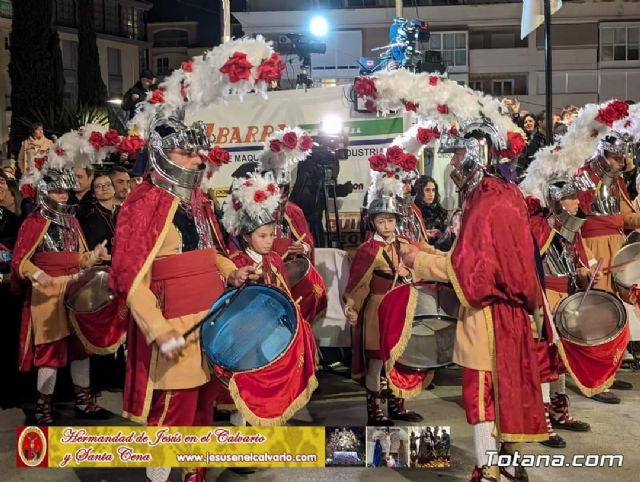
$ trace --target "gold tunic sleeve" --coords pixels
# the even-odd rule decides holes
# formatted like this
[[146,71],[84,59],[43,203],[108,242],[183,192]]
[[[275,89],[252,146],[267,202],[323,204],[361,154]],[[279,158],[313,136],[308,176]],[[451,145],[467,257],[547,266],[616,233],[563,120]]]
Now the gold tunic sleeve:
[[442,254],[432,254],[425,252],[421,252],[416,255],[414,266],[414,274],[418,279],[431,281],[448,282],[450,281],[447,273],[446,264],[446,257]]
[[237,270],[236,265],[228,258],[223,255],[218,251],[216,254],[216,263],[220,272],[226,283],[230,274]]
[[150,269],[142,279],[139,284],[130,291],[128,298],[128,304],[134,319],[145,337],[147,344],[150,344],[161,335],[170,331],[173,329],[164,316],[161,309],[159,301],[150,289],[151,275]]
[[621,204],[621,212],[623,216],[625,229],[636,229],[640,228],[640,213],[636,212],[633,208],[631,204],[623,197]]

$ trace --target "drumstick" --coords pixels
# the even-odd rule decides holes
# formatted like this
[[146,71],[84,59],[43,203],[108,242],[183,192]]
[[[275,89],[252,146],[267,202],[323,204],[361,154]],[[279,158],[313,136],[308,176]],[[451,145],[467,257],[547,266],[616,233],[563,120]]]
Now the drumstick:
[[608,273],[613,270],[619,268],[623,267],[627,265],[636,261],[636,259],[632,259],[615,265],[611,265],[603,269],[603,273]]
[[[592,287],[595,281],[595,276],[593,276],[590,280],[588,285],[582,297],[578,306],[574,312],[575,315],[579,314],[580,309],[585,299]],[[596,265],[594,272],[595,273],[597,273],[600,269],[604,261],[601,257]]]
[[[302,242],[306,236],[306,233],[302,233],[304,234],[296,241],[302,243]],[[287,258],[289,254],[289,250],[288,250],[283,254],[282,259],[286,259]]]

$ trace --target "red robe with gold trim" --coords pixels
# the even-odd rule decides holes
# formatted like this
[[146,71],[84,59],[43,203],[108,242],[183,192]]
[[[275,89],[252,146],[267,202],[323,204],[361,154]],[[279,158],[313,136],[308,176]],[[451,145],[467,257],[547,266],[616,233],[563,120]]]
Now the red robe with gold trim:
[[484,311],[487,322],[489,350],[493,360],[492,372],[496,413],[496,426],[501,439],[511,441],[539,441],[547,436],[536,351],[529,318],[538,307],[539,284],[536,270],[534,246],[525,202],[517,186],[487,175],[465,200],[460,234],[448,260],[447,271],[462,304],[466,307]]

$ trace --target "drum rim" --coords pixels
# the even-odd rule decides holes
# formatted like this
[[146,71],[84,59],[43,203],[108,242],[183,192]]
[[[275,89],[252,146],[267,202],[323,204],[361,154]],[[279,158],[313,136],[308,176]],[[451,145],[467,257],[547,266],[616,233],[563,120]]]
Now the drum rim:
[[588,343],[579,339],[567,332],[565,328],[559,323],[558,319],[559,309],[568,303],[568,300],[577,295],[583,296],[585,291],[579,291],[564,298],[558,305],[553,317],[554,325],[560,336],[575,344],[583,346],[594,346],[606,343],[615,339],[624,328],[627,322],[626,310],[622,301],[615,295],[605,290],[599,289],[591,289],[589,293],[594,292],[611,298],[616,306],[620,309],[620,313],[623,315],[622,322],[618,324],[614,334],[594,340]]
[[[284,356],[292,344],[299,330],[300,324],[300,315],[298,306],[289,298],[288,294],[281,289],[277,287],[269,285],[257,283],[251,283],[245,289],[256,288],[266,288],[274,291],[278,293],[293,306],[293,310],[296,316],[296,322],[295,329],[288,344],[278,356],[266,364],[262,366],[243,370],[230,368],[220,363],[215,362],[209,356],[203,348],[202,341],[202,332],[205,328],[205,324],[202,325],[198,331],[200,338],[200,348],[209,362],[231,373],[232,375],[236,373],[248,373],[259,370],[274,363]],[[241,288],[233,288],[226,291],[214,302],[209,311],[211,311],[215,305],[223,296]]]
[[[611,271],[612,278],[615,284],[620,286],[626,289],[630,289],[633,284],[629,285],[619,280],[619,279],[616,273],[619,270],[614,268]],[[614,256],[612,263],[613,265],[617,264],[616,259],[619,254],[632,247],[636,245],[640,246],[640,241],[636,241],[636,242],[625,244],[622,247]],[[626,242],[627,237],[624,241]]]
[[[108,306],[116,299],[116,295],[111,288],[107,286],[110,296],[108,300],[104,302],[98,307],[91,311],[79,311],[75,309],[71,306],[71,300],[68,300],[66,295],[68,288],[68,284],[63,299],[64,304],[66,309],[70,311],[75,314],[94,314]],[[102,272],[106,273],[107,277],[110,275],[110,266],[93,266],[83,271],[83,275],[92,272]],[[79,280],[74,280],[75,283]]]
[[291,288],[293,289],[298,284],[305,278],[308,276],[311,270],[312,264],[310,258],[304,255],[300,256],[298,256],[290,260],[283,263],[286,271],[286,265],[289,263],[302,259],[305,261],[306,268],[304,273],[302,277],[294,284],[292,284]]

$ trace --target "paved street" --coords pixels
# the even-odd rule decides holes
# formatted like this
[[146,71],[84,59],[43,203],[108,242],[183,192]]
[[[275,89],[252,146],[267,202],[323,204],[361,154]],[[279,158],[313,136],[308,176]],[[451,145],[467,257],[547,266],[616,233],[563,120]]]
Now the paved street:
[[[284,481],[308,482],[315,481],[394,481],[467,480],[474,463],[471,431],[466,423],[461,403],[460,369],[443,369],[438,372],[436,379],[437,385],[434,390],[424,392],[417,400],[410,403],[410,407],[425,415],[424,425],[451,426],[452,454],[452,465],[450,469],[426,470],[404,470],[345,468],[307,469],[276,469],[260,470],[249,476],[243,476],[219,469],[209,469],[207,478],[209,482],[259,481],[263,482]],[[525,445],[526,453],[578,454],[619,453],[625,454],[624,467],[615,469],[595,468],[563,468],[529,469],[531,482],[554,481],[636,481],[640,472],[640,454],[637,449],[637,438],[640,431],[640,372],[621,372],[620,378],[634,383],[634,391],[619,392],[623,399],[622,405],[605,405],[583,398],[570,386],[573,415],[592,424],[592,434],[562,433],[568,443],[567,449],[553,451],[538,444]],[[109,471],[93,469],[73,470],[40,469],[28,470],[15,469],[15,426],[24,423],[24,411],[16,409],[0,411],[0,463],[4,470],[1,479],[7,482],[28,481],[49,482],[136,482],[144,480],[143,471],[135,469],[114,469]],[[364,393],[354,382],[342,377],[320,372],[320,388],[307,408],[298,413],[291,424],[299,425],[364,425],[366,420]],[[120,409],[120,394],[104,392],[99,402],[114,411]],[[71,404],[61,404],[56,407],[62,417],[70,417],[72,410]],[[113,424],[125,425],[127,421],[117,418]],[[179,473],[174,471],[173,480],[179,480]],[[69,418],[63,419],[65,423],[72,423]]]

